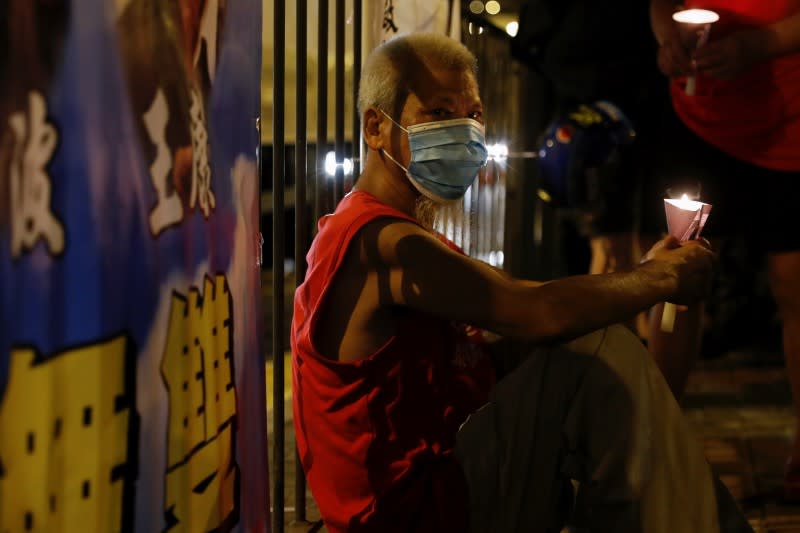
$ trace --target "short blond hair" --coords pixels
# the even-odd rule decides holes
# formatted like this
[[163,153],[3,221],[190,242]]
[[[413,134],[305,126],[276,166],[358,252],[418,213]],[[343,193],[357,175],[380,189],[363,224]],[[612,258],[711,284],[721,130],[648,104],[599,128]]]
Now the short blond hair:
[[449,69],[469,72],[474,76],[477,72],[477,61],[474,55],[461,43],[443,34],[428,32],[419,32],[396,36],[375,48],[366,60],[361,72],[358,96],[358,110],[361,117],[369,106],[374,106],[394,116],[399,112],[410,90],[411,70],[416,65],[435,65]]

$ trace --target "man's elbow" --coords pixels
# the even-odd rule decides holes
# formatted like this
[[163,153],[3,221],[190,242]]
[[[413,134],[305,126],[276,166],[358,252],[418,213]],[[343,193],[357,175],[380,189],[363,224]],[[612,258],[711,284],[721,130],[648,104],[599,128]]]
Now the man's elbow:
[[549,304],[545,295],[535,295],[530,293],[539,292],[535,287],[515,287],[511,286],[506,288],[507,292],[505,298],[498,298],[493,305],[493,317],[491,329],[504,336],[541,343],[564,339],[569,335],[574,326],[569,320],[568,316],[562,312],[558,305]]

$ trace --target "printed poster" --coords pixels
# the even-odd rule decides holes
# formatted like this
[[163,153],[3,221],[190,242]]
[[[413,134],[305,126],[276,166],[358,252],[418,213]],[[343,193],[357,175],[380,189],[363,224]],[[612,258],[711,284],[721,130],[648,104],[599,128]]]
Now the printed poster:
[[264,369],[260,296],[258,134],[261,33],[260,0],[0,0],[0,211],[0,532],[37,531],[268,531],[269,507]]

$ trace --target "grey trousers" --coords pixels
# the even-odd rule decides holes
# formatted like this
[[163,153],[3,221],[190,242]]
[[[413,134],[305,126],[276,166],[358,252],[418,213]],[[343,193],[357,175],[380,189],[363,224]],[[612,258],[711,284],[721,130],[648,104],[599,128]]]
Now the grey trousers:
[[658,368],[640,341],[626,327],[612,326],[563,345],[538,349],[498,383],[488,404],[470,416],[457,434],[456,455],[463,469],[470,490],[470,516],[472,533],[559,532],[567,525],[571,531],[670,533],[753,532],[734,501],[709,468],[699,438],[692,433]]

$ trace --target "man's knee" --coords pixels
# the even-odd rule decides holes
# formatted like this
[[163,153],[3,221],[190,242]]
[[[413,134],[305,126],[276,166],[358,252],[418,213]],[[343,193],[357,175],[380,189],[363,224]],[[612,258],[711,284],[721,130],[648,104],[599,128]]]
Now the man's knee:
[[622,367],[630,368],[634,366],[638,367],[646,361],[649,354],[639,338],[628,328],[619,324],[615,324],[580,337],[566,344],[569,349],[582,354],[597,356],[609,362],[612,368]]
[[677,412],[678,408],[661,375],[641,341],[629,329],[622,326],[612,326],[577,340],[578,349],[591,349],[597,362],[581,387],[581,412],[579,417],[568,421],[566,433],[576,439],[589,438],[590,462],[594,478],[605,478],[604,490],[618,492],[614,496],[621,501],[638,498],[648,481],[649,464],[652,459],[652,443],[649,437],[653,424],[660,423],[650,417],[654,409],[670,409]]

